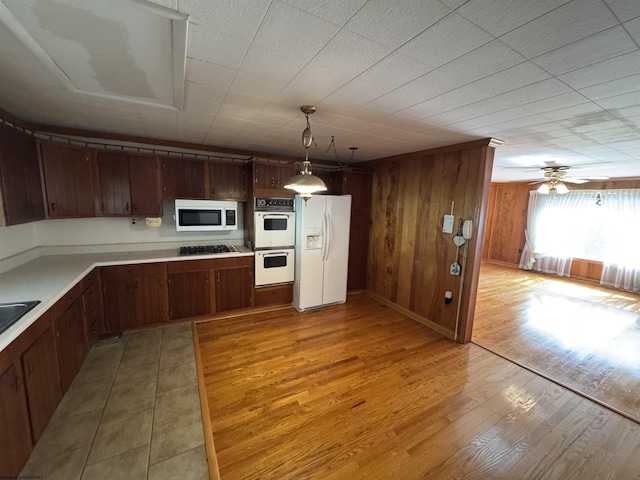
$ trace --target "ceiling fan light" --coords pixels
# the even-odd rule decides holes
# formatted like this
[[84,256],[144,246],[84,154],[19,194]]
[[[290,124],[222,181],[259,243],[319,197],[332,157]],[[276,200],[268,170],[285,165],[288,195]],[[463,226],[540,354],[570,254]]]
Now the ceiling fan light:
[[549,186],[547,183],[543,183],[537,190],[538,193],[543,194],[549,194],[550,188],[549,190]]
[[569,192],[568,188],[563,183],[559,182],[558,183],[555,187],[557,194],[565,194]]

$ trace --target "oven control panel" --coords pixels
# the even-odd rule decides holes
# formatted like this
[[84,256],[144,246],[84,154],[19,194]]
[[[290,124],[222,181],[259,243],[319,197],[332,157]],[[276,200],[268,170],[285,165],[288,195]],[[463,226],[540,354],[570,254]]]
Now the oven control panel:
[[294,211],[294,199],[288,198],[254,198],[254,211]]

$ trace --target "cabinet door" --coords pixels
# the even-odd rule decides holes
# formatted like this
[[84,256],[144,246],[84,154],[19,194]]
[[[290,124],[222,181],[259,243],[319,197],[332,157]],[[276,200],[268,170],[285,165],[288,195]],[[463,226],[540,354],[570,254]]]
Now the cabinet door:
[[97,162],[100,193],[100,214],[106,216],[131,215],[131,197],[129,179],[129,166],[127,154],[122,152],[97,152]]
[[162,216],[161,188],[159,162],[158,158],[154,156],[133,155],[129,154],[129,174],[131,194],[131,207],[133,215],[154,216]]
[[216,312],[220,312],[251,307],[253,303],[253,269],[249,266],[242,267],[219,269],[214,270],[215,280]]
[[30,430],[26,393],[24,385],[22,368],[20,362],[16,362],[0,375],[0,477],[9,478],[16,478],[29,458],[33,445]]
[[168,198],[205,198],[205,193],[204,182],[205,178],[204,163],[202,160],[195,160],[172,158],[162,158],[163,176],[163,197]]
[[197,271],[174,273],[168,274],[169,317],[171,320],[194,317],[212,313],[211,308],[211,300],[209,276],[209,270]]
[[106,333],[116,333],[121,331],[127,325],[135,324],[135,296],[133,288],[133,278],[112,278],[103,274],[109,269],[103,269],[102,284],[102,288],[104,308],[104,329]]
[[33,137],[16,129],[0,123],[0,189],[2,195],[5,225],[12,225],[44,219],[44,205],[41,184],[41,180],[36,141]]
[[88,350],[94,344],[98,336],[105,332],[104,323],[102,301],[102,291],[99,282],[99,275],[90,274],[92,280],[82,294],[83,313],[85,324],[85,330],[87,333],[87,344]]
[[89,151],[85,149],[52,143],[41,143],[42,160],[46,189],[47,205],[49,216],[53,218],[72,217],[90,217],[95,216],[94,205],[94,194],[92,170]]
[[127,325],[126,328],[138,327],[167,321],[167,282],[166,275],[150,274],[152,275],[145,275],[134,278],[135,316],[135,325]]
[[253,181],[254,197],[267,196],[292,197],[296,194],[294,191],[284,189],[284,185],[287,183],[288,179],[296,173],[296,167],[292,164],[279,164],[253,163]]
[[247,165],[243,163],[235,163],[227,162],[223,163],[213,162],[210,165],[210,181],[211,187],[210,194],[210,198],[220,200],[224,200],[247,201]]
[[81,300],[78,299],[61,315],[55,320],[56,340],[62,392],[66,392],[85,359],[87,353],[83,321]]
[[55,336],[50,326],[22,356],[29,410],[31,421],[31,429],[34,443],[39,439],[61,400],[61,386],[55,347]]

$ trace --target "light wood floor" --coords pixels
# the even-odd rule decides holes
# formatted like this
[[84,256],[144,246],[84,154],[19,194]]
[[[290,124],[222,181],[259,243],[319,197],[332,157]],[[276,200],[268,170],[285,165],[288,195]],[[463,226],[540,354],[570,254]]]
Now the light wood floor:
[[352,479],[357,478],[440,479],[640,479],[640,426],[474,344],[460,345],[360,294],[344,304],[298,315],[293,309],[211,321],[196,325],[202,374],[221,479]]
[[565,385],[606,404],[640,422],[640,295],[552,276],[484,262],[481,269],[473,337],[475,343],[537,371]]

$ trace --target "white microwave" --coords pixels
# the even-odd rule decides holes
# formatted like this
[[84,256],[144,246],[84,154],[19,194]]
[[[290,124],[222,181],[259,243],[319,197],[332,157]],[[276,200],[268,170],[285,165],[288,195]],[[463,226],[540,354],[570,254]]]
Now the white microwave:
[[197,200],[187,200],[175,199],[175,218],[177,231],[225,231],[238,229],[237,221],[238,217],[237,212],[237,202],[229,201]]

